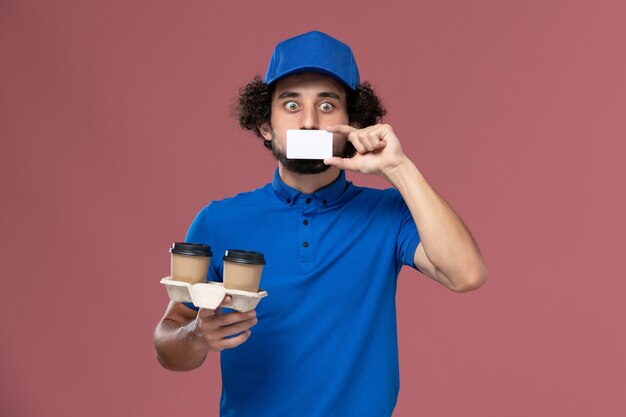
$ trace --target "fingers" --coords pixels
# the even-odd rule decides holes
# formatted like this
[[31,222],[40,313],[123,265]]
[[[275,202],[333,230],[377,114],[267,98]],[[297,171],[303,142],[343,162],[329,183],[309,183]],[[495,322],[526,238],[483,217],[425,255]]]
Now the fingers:
[[364,154],[368,152],[368,150],[364,144],[362,139],[360,140],[357,132],[354,133],[348,136],[348,141],[350,141],[353,145],[356,150],[359,154]]
[[243,313],[241,312],[234,312],[226,314],[219,316],[215,316],[212,322],[215,327],[219,327],[228,326],[238,322],[248,320],[256,317],[256,313],[254,309],[253,311]]
[[353,145],[359,154],[364,154],[384,148],[387,144],[384,140],[385,135],[390,128],[388,125],[376,125],[368,127],[364,129],[357,129],[353,127],[345,125],[337,125],[326,128],[326,130],[344,135]]
[[221,351],[225,349],[231,349],[236,347],[247,341],[251,334],[251,330],[247,330],[234,337],[227,339],[223,339],[216,342],[212,346],[212,350],[217,351]]
[[325,129],[325,130],[332,132],[341,134],[345,136],[347,136],[351,133],[355,131],[357,131],[357,129],[351,126],[347,125],[334,125],[326,128]]
[[[255,310],[247,312],[236,312],[221,314],[218,312],[222,308],[218,308],[215,312],[209,309],[201,309],[198,314],[197,323],[197,327],[208,344],[209,350],[214,351],[218,351],[237,346],[247,340],[250,334],[250,328],[258,323]],[[231,301],[225,299],[220,305],[226,305]]]
[[256,313],[253,309],[252,311],[244,313],[240,312],[234,312],[220,315],[214,314],[210,316],[206,317],[199,317],[200,321],[200,326],[203,331],[211,332],[221,327],[229,326],[235,323],[255,318]]
[[211,335],[212,339],[216,341],[231,336],[236,335],[244,331],[248,330],[252,327],[258,323],[257,317],[252,319],[247,320],[240,322],[238,322],[228,326],[222,327]]
[[323,160],[324,164],[337,167],[340,169],[346,169],[346,165],[343,158],[338,157],[334,157],[330,158],[327,158]]
[[359,171],[358,164],[351,158],[346,158],[335,157],[331,158],[324,159],[324,163],[327,165],[334,166],[338,167],[340,169],[357,172]]
[[232,300],[232,296],[228,295],[225,295],[224,300],[223,298],[222,302],[221,302],[219,307],[222,307],[229,304]]
[[382,133],[380,129],[374,129],[368,128],[363,130],[352,132],[348,137],[351,143],[352,143],[359,153],[364,154],[364,153],[373,152],[385,146],[385,143],[383,139]]
[[231,303],[232,299],[232,296],[226,294],[224,298],[218,307],[216,311],[217,316],[218,315],[222,315],[222,307],[223,307]]
[[325,159],[324,162],[325,164],[338,167],[340,169],[346,170],[354,172],[362,172],[362,161],[360,161],[355,157],[350,158],[346,158],[332,157],[334,158]]
[[197,315],[197,319],[204,319],[212,317],[217,313],[215,311],[207,308],[200,308],[198,311]]

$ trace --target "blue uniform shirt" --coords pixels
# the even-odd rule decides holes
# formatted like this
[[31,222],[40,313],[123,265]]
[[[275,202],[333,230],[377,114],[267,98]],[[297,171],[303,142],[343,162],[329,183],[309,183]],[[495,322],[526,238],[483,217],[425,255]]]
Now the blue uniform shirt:
[[186,241],[211,245],[214,254],[208,276],[209,281],[222,281],[224,250],[241,249],[262,252],[267,260],[260,286],[269,293],[257,307],[258,324],[252,328],[251,337],[242,345],[221,352],[222,383],[221,416],[267,417],[390,416],[396,403],[399,387],[395,297],[397,276],[403,264],[414,266],[413,257],[420,240],[414,221],[400,194],[394,189],[382,190],[358,187],[346,181],[344,172],[331,184],[311,194],[305,194],[286,185],[276,171],[273,182],[261,188],[210,204],[200,211],[189,229]]

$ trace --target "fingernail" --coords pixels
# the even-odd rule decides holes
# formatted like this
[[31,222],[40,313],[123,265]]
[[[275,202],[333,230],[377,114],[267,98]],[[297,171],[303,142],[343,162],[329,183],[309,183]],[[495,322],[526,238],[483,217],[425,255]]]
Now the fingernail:
[[253,310],[248,313],[248,317],[252,318],[256,316],[256,312],[257,311]]

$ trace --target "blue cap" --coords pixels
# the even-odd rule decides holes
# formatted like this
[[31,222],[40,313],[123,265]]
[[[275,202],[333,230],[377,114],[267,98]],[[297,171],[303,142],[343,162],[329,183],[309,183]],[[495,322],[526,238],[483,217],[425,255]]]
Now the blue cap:
[[331,76],[341,81],[354,91],[360,82],[359,73],[351,48],[346,44],[324,33],[317,31],[312,31],[280,42],[275,48],[268,67],[264,82],[270,84],[282,78],[295,73],[306,72],[316,72]]

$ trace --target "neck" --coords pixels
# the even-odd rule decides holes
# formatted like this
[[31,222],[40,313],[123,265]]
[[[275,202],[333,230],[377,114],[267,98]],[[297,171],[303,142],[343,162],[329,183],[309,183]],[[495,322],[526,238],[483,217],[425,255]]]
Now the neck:
[[287,185],[305,194],[310,194],[328,185],[338,178],[340,171],[337,167],[331,166],[327,171],[317,174],[297,174],[285,169],[279,162],[279,174],[283,182]]

